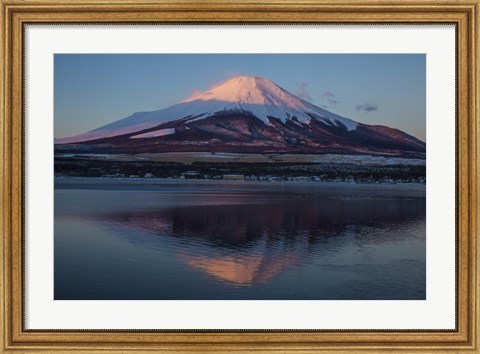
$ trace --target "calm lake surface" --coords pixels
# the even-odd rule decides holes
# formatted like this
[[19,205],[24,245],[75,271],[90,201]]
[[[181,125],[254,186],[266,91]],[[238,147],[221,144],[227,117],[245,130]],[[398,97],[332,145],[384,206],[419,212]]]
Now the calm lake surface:
[[256,182],[228,181],[58,178],[55,182],[55,234],[54,247],[55,299],[299,299],[426,299],[425,237],[426,233],[426,187],[418,184],[376,185],[311,182]]

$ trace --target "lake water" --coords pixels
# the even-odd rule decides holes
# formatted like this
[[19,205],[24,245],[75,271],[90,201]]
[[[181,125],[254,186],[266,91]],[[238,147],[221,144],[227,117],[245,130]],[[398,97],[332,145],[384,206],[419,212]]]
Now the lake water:
[[54,248],[55,299],[289,299],[426,299],[426,267],[425,263],[426,209],[425,184],[373,185],[312,182],[256,182],[228,181],[60,178],[55,180],[55,233]]

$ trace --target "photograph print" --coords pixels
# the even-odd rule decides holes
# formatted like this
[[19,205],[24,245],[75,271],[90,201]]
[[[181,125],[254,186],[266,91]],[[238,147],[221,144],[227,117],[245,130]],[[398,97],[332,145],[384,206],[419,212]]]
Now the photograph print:
[[426,58],[424,54],[54,54],[54,300],[426,300]]

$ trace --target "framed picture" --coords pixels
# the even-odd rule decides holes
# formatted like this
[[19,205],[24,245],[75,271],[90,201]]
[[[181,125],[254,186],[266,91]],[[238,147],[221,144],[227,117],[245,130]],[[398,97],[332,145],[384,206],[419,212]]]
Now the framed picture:
[[3,139],[2,200],[2,352],[218,352],[382,352],[386,351],[478,353],[478,150],[479,116],[478,29],[479,1],[442,2],[416,1],[391,6],[373,1],[295,1],[240,4],[222,0],[208,3],[119,1],[55,2],[5,0],[1,2],[3,83],[1,131]]

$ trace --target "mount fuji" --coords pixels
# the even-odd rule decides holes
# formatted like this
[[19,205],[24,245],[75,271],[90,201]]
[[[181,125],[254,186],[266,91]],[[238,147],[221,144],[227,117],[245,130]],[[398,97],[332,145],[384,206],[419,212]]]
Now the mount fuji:
[[238,76],[217,85],[208,90],[197,93],[167,108],[150,112],[140,112],[80,135],[55,140],[55,144],[65,144],[86,145],[123,153],[158,152],[226,152],[259,153],[308,153],[370,154],[406,157],[425,157],[426,146],[424,142],[400,130],[380,125],[368,125],[338,115],[316,106],[290,93],[266,78],[245,76]]

